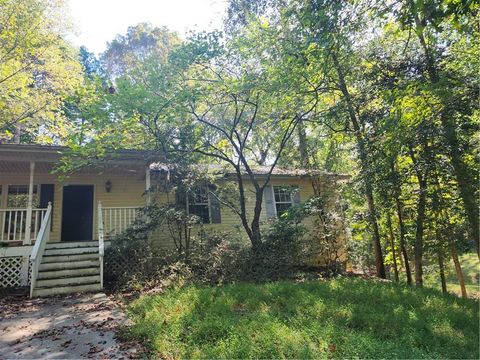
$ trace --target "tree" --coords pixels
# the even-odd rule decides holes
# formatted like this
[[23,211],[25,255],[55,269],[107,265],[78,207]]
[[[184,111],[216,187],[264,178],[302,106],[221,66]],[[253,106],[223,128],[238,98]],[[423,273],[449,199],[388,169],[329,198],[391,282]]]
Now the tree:
[[129,27],[125,35],[119,35],[113,40],[107,44],[107,48],[101,57],[101,61],[107,73],[112,79],[116,79],[122,76],[128,76],[131,70],[138,70],[144,62],[155,58],[158,65],[165,63],[168,57],[169,53],[176,45],[180,44],[180,40],[177,34],[170,31],[166,28],[153,27],[147,23],[142,23]]
[[2,28],[0,35],[0,141],[29,142],[48,142],[59,141],[65,134],[65,129],[68,125],[60,111],[63,99],[81,84],[81,67],[76,59],[75,52],[62,38],[62,30],[65,26],[62,19],[62,3],[57,1],[45,2],[38,0],[0,1],[0,21]]
[[[463,97],[464,91],[458,91],[458,78],[452,77],[451,68],[444,68],[444,61],[448,56],[448,52],[444,51],[444,40],[439,36],[439,32],[443,30],[456,40],[461,36],[461,42],[473,43],[478,41],[478,30],[466,24],[462,30],[464,20],[473,19],[478,11],[478,2],[465,0],[457,2],[443,1],[424,1],[406,0],[401,3],[398,20],[401,24],[410,29],[417,37],[424,57],[424,70],[426,77],[431,85],[431,89],[443,104],[443,108],[438,115],[443,131],[443,136],[448,147],[448,154],[454,170],[458,188],[462,198],[470,227],[470,232],[475,242],[478,256],[480,257],[480,234],[479,213],[476,192],[476,187],[478,183],[478,164],[469,164],[464,153],[471,153],[469,142],[462,141],[459,132],[459,122],[469,118],[476,107],[469,100]],[[471,57],[476,52],[476,60],[471,59],[478,63],[478,46],[467,52]],[[459,30],[450,30],[451,27],[461,28]],[[471,32],[467,37],[467,31]]]
[[[238,207],[231,204],[230,208],[238,215],[255,251],[261,250],[262,246],[260,223],[264,190],[286,146],[298,127],[316,107],[322,82],[311,78],[307,82],[303,77],[303,73],[292,71],[292,63],[296,61],[294,57],[287,55],[289,43],[278,42],[278,35],[275,27],[271,27],[266,23],[259,21],[252,23],[239,34],[224,44],[219,43],[217,36],[206,43],[202,40],[193,44],[198,55],[184,76],[183,91],[186,112],[199,129],[199,139],[194,143],[199,145],[189,150],[220,161],[233,169],[238,183]],[[250,220],[246,208],[246,191],[245,176],[254,190],[254,210]],[[254,166],[256,162],[266,164],[265,179],[258,178]],[[198,49],[219,49],[214,57],[207,57]],[[264,159],[258,162],[259,157]]]

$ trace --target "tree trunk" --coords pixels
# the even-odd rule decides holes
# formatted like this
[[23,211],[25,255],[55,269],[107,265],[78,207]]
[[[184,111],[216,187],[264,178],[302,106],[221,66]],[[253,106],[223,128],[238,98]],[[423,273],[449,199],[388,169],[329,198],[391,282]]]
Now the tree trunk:
[[454,263],[455,267],[456,274],[458,279],[461,290],[462,297],[465,298],[467,297],[467,293],[465,283],[463,272],[458,258],[458,255],[455,243],[451,238],[450,233],[448,236],[448,242],[450,249],[452,259]]
[[464,162],[460,152],[458,139],[454,128],[454,124],[451,124],[452,120],[447,120],[447,116],[442,115],[441,118],[444,131],[449,150],[449,153],[460,193],[470,227],[470,233],[474,240],[478,257],[480,258],[480,253],[479,212],[476,202],[475,189],[472,187],[470,179],[474,178],[473,174],[469,174],[468,168]]
[[395,281],[399,283],[399,277],[397,265],[397,259],[395,246],[393,229],[392,225],[390,212],[388,212],[387,215],[387,225],[389,230],[390,244],[392,251],[393,262]]
[[[250,228],[248,222],[246,209],[245,190],[242,175],[238,167],[236,171],[238,184],[239,196],[240,209],[239,216],[242,222],[242,224],[251,242],[253,251],[256,252],[261,248],[261,237],[259,225],[256,229]],[[262,194],[263,197],[263,191]]]
[[415,282],[417,286],[423,286],[423,269],[422,265],[423,257],[423,243],[424,225],[425,217],[426,201],[427,183],[423,176],[418,175],[419,187],[419,192],[417,208],[416,233],[414,248],[415,268]]
[[400,236],[400,248],[403,256],[406,276],[407,278],[407,284],[410,285],[412,284],[412,276],[409,261],[409,259],[405,243],[405,226],[403,220],[403,207],[400,199],[398,194],[396,194],[395,199],[396,203],[396,207],[398,219]]
[[257,253],[257,254],[261,252],[262,248],[262,243],[260,225],[260,218],[262,206],[263,198],[263,188],[260,192],[258,188],[256,194],[254,212],[252,221],[250,226],[252,231],[252,237],[251,239],[253,251]]
[[441,281],[442,293],[447,293],[447,288],[445,276],[444,263],[443,258],[442,249],[439,249],[438,254],[438,260],[440,275]]
[[[427,181],[428,171],[422,168],[420,162],[416,157],[413,147],[409,146],[410,157],[411,157],[418,182],[419,190],[417,208],[416,231],[414,249],[415,275],[415,280],[416,286],[423,287],[423,268],[422,264],[423,260],[423,245],[424,225],[426,214]],[[430,151],[425,139],[423,137],[423,146],[425,154],[425,158],[429,159]]]
[[302,168],[306,169],[310,169],[309,157],[307,143],[307,138],[305,128],[303,123],[299,122],[297,126],[298,138],[299,142],[300,164]]
[[[479,209],[476,203],[475,186],[471,180],[475,178],[464,161],[460,149],[458,137],[455,129],[456,127],[453,116],[449,116],[447,110],[443,110],[440,115],[441,124],[443,129],[443,135],[448,146],[450,161],[452,165],[460,194],[467,216],[468,221],[470,225],[470,232],[475,242],[477,255],[480,259],[480,236]],[[436,84],[440,81],[433,57],[424,36],[423,26],[415,10],[413,1],[410,1],[410,8],[416,24],[416,33],[423,50],[426,60],[426,67],[431,84]]]
[[375,255],[376,275],[381,278],[386,278],[380,239],[380,234],[376,216],[376,210],[373,193],[372,185],[367,176],[369,167],[368,158],[365,141],[361,132],[360,122],[356,115],[351,97],[346,84],[344,74],[337,57],[334,51],[332,53],[332,59],[338,75],[339,86],[346,101],[348,111],[351,122],[354,129],[357,142],[357,146],[359,153],[361,169],[362,179],[365,185],[365,194],[367,198],[369,213],[369,218],[373,233],[373,243]]
[[15,127],[15,131],[13,139],[13,143],[18,144],[20,144],[21,138],[22,128],[22,124],[17,123]]

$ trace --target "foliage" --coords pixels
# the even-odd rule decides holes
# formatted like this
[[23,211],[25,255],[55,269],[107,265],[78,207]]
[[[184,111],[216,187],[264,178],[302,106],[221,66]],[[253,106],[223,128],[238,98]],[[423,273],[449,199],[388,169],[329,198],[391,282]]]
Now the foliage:
[[168,57],[169,53],[175,45],[179,44],[180,40],[177,34],[171,32],[165,27],[160,28],[154,27],[147,23],[141,23],[137,25],[128,27],[126,35],[117,35],[116,38],[107,44],[107,48],[102,55],[101,61],[107,73],[113,80],[123,76],[130,76],[137,78],[142,75],[137,73],[132,74],[144,64],[154,59],[160,63],[165,63]]
[[155,356],[173,358],[380,358],[478,358],[478,305],[475,301],[442,295],[436,291],[428,289],[414,290],[408,287],[396,284],[344,278],[330,281],[310,281],[299,283],[285,281],[262,284],[240,283],[220,287],[192,286],[172,289],[161,295],[142,297],[129,305],[128,311],[134,323],[130,335],[149,345]]
[[68,26],[65,22],[63,1],[17,0],[0,1],[0,22],[2,27],[0,33],[0,141],[9,141],[34,143],[57,143],[67,136],[68,123],[61,111],[62,101],[82,85],[81,67],[76,57],[76,53],[62,37]]
[[[173,204],[167,204],[163,206],[154,205],[144,208],[132,226],[114,240],[106,255],[107,260],[106,264],[107,274],[112,271],[109,281],[116,287],[127,287],[169,282],[168,278],[175,277],[176,270],[180,272],[178,278],[187,281],[214,284],[219,284],[237,281],[269,281],[288,278],[296,278],[303,271],[312,266],[318,271],[318,264],[314,260],[322,258],[321,268],[330,274],[344,271],[344,265],[340,257],[342,243],[338,241],[338,229],[339,221],[323,202],[324,198],[315,199],[291,208],[280,218],[269,223],[264,231],[264,245],[261,252],[255,252],[244,242],[236,240],[232,233],[224,232],[206,231],[197,216],[187,214],[184,210]],[[152,240],[160,232],[167,232],[170,243],[166,248]],[[313,231],[309,231],[301,222],[311,216],[322,225],[315,225]],[[122,269],[115,273],[116,268]]]
[[[469,296],[478,300],[480,297],[480,263],[475,253],[463,253],[460,258],[465,277],[465,282]],[[461,295],[461,291],[455,271],[453,261],[449,261],[445,267],[447,288],[450,293]],[[432,264],[427,269],[425,276],[425,286],[437,289],[441,289],[441,284],[440,282],[438,264]]]
[[[113,156],[117,148],[147,149],[159,154],[157,160],[187,168],[192,164],[222,165],[235,175],[236,185],[219,195],[221,202],[238,216],[254,251],[267,257],[251,262],[261,270],[263,260],[268,262],[267,249],[284,243],[274,241],[282,231],[289,240],[295,228],[282,221],[269,230],[261,226],[263,192],[276,166],[350,173],[354,182],[344,194],[348,207],[345,212],[352,229],[349,241],[352,261],[367,271],[374,264],[378,277],[387,277],[387,271],[422,286],[424,265],[453,259],[460,284],[463,276],[458,256],[474,247],[480,252],[478,201],[479,147],[478,70],[479,60],[478,1],[410,0],[391,2],[312,0],[229,0],[224,32],[195,33],[183,40],[167,29],[139,23],[111,41],[99,61],[85,49],[79,49],[84,78],[78,76],[79,64],[62,38],[63,23],[59,22],[57,3],[25,0],[1,2],[4,27],[0,40],[0,92],[0,129],[8,139],[22,126],[23,141],[56,141],[68,131],[70,152],[57,169],[64,174]],[[330,260],[338,255],[334,240],[340,230],[334,225],[343,211],[316,212],[317,242]],[[172,209],[170,222],[175,225],[180,253],[186,256],[190,219]],[[248,186],[254,188],[255,205],[251,218],[245,205]],[[260,178],[254,174],[256,165],[267,166],[267,176]]]

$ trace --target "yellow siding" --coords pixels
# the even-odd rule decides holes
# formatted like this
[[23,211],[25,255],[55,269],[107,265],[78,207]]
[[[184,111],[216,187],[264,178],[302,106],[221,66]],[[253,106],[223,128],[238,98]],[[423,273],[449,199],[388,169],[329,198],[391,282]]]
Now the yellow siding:
[[[145,181],[143,177],[137,173],[131,174],[89,174],[84,173],[73,175],[61,182],[55,175],[47,174],[34,174],[34,184],[38,185],[43,184],[54,184],[55,188],[51,238],[50,242],[56,242],[60,241],[63,187],[66,185],[94,185],[94,220],[93,233],[95,240],[97,237],[96,231],[97,225],[97,205],[100,200],[104,207],[129,206],[144,206],[145,202],[145,197],[141,195],[145,192]],[[0,176],[0,183],[2,186],[2,193],[7,191],[8,185],[17,184],[25,185],[29,183],[29,174],[24,173],[20,174],[11,173],[7,174],[3,173]],[[112,182],[112,189],[108,194],[105,189],[105,183],[108,179]],[[5,208],[7,204],[1,203],[0,208]],[[4,195],[3,199],[7,199]]]
[[[68,185],[94,185],[94,215],[93,238],[97,239],[97,205],[100,200],[104,207],[144,206],[146,201],[144,194],[145,188],[145,177],[143,171],[131,172],[109,174],[83,173],[75,174],[61,182],[56,176],[46,173],[36,173],[34,177],[34,184],[55,184],[53,222],[50,242],[60,242],[63,186]],[[221,224],[208,224],[203,227],[208,232],[229,232],[231,237],[239,241],[249,241],[238,216],[225,206],[221,206]],[[303,202],[313,196],[312,183],[308,179],[290,178],[273,178],[270,183],[272,186],[279,185],[295,185],[299,187],[300,198]],[[29,173],[0,173],[0,182],[3,194],[7,191],[8,185],[14,184],[23,185],[29,183]],[[160,248],[172,248],[173,244],[168,229],[164,226],[152,235],[152,239]],[[253,214],[254,200],[253,187],[246,182],[247,208],[247,213]],[[171,194],[158,194],[155,199],[159,203],[165,203],[169,201],[174,201],[175,197]],[[108,194],[105,189],[105,183],[109,179],[113,185],[111,190]],[[262,222],[267,223],[265,204],[262,205]],[[320,191],[333,191],[328,187],[323,187]],[[5,203],[0,203],[0,208],[7,207]],[[339,242],[344,243],[346,238],[342,237]],[[308,219],[305,224],[313,224]],[[3,201],[6,202],[6,197],[2,196]],[[318,261],[314,263],[322,263]]]
[[[242,242],[247,242],[249,241],[246,233],[237,214],[225,206],[221,206],[221,224],[207,224],[202,227],[207,232],[228,232],[230,239]],[[314,196],[314,191],[311,181],[307,179],[291,178],[273,178],[269,184],[273,186],[282,186],[295,185],[299,187],[300,201],[306,201]],[[152,237],[152,241],[161,248],[170,249],[174,249],[174,244],[169,234],[167,226],[163,226],[155,232]],[[246,206],[248,214],[253,214],[255,201],[253,186],[246,184],[246,189],[247,199]],[[343,229],[344,223],[337,224],[341,230],[342,235],[337,240],[339,247],[343,250],[340,257],[342,261],[346,261],[346,251],[345,247],[346,239]],[[319,231],[321,230],[313,228],[314,223],[312,218],[307,218],[303,222],[311,232]],[[320,193],[336,191],[331,187],[324,185],[320,186]],[[263,225],[267,224],[267,220],[265,208],[265,203],[262,204],[262,219]],[[311,265],[324,265],[324,260],[319,257],[312,260]],[[194,236],[198,236],[198,231],[193,231]]]

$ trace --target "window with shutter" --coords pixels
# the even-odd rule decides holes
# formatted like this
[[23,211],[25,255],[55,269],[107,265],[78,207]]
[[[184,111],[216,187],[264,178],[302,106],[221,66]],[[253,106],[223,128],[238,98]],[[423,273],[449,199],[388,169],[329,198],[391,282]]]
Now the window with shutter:
[[209,191],[207,186],[198,186],[188,193],[188,210],[189,214],[195,215],[199,217],[203,224],[210,223],[209,197]]
[[286,211],[294,205],[299,203],[299,190],[297,186],[273,186],[273,194],[275,206],[276,213],[277,217],[281,217]]

